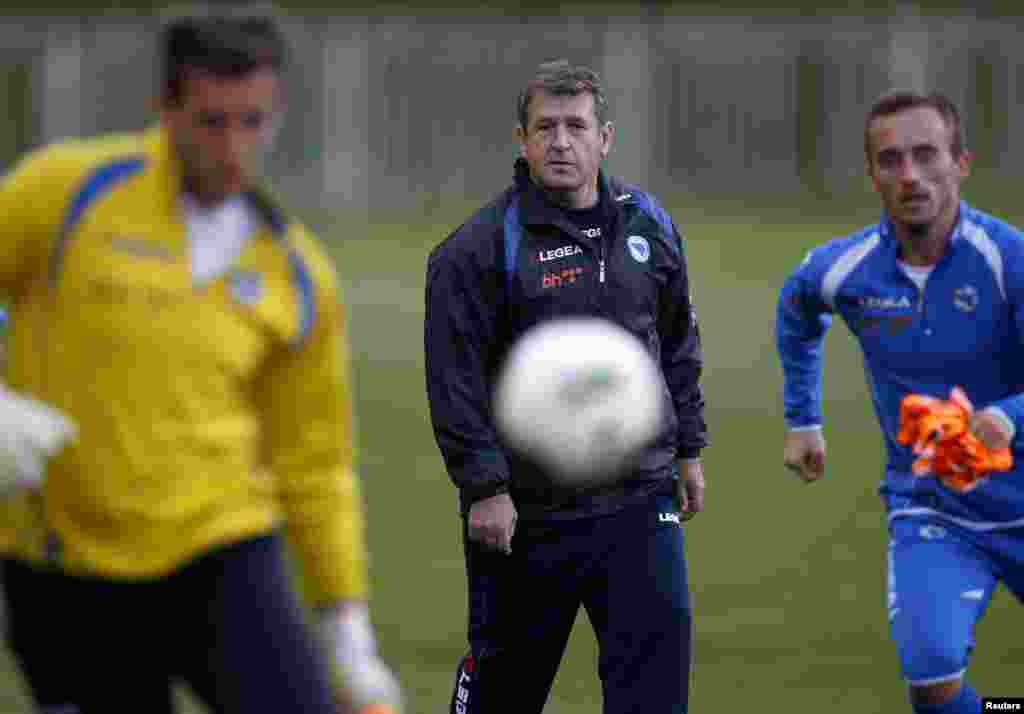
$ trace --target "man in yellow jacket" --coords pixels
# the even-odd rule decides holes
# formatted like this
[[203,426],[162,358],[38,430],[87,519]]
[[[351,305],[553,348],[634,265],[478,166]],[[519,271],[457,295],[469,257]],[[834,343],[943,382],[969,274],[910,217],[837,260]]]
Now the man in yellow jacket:
[[[0,535],[10,643],[41,711],[80,714],[173,712],[170,683],[182,679],[218,714],[326,714],[337,709],[330,668],[344,681],[351,707],[400,704],[397,683],[377,655],[366,604],[368,590],[362,503],[354,463],[345,323],[334,269],[312,236],[257,186],[257,168],[279,122],[286,45],[270,18],[190,17],[164,28],[161,122],[144,133],[56,143],[27,155],[0,184],[0,287],[9,309],[8,363],[0,403]],[[306,625],[282,557],[282,526],[301,564],[327,659]]]

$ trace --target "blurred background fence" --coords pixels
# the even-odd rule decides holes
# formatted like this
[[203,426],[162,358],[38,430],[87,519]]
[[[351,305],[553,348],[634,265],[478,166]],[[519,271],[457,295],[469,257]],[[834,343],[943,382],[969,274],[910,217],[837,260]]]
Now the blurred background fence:
[[[861,128],[866,107],[882,92],[893,87],[943,89],[965,108],[967,135],[986,171],[1011,176],[1024,159],[1024,134],[1010,130],[1024,119],[1023,54],[1018,23],[975,15],[921,14],[911,4],[869,17],[697,14],[639,5],[627,14],[538,15],[458,12],[345,16],[284,14],[284,23],[296,56],[289,116],[273,171],[283,193],[304,209],[367,211],[429,210],[454,196],[472,202],[497,193],[509,180],[515,95],[539,62],[561,57],[594,66],[606,79],[619,140],[610,168],[662,194],[809,191],[830,196],[863,179]],[[71,17],[7,16],[0,26],[0,97],[7,97],[7,111],[0,113],[0,167],[22,147],[64,136],[138,127],[151,120],[156,61],[153,14]]]

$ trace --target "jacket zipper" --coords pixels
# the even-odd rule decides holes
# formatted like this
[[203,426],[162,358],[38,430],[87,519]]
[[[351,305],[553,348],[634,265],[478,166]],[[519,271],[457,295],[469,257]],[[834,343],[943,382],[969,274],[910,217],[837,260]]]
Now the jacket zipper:
[[[915,307],[915,311],[920,322],[920,330],[926,336],[930,336],[932,332],[928,324],[926,311],[925,294],[928,283],[933,276],[936,269],[938,269],[938,264],[936,264],[925,280],[922,285],[918,285],[915,281],[911,280],[917,292],[917,299]],[[904,272],[904,277],[910,280],[909,276]]]

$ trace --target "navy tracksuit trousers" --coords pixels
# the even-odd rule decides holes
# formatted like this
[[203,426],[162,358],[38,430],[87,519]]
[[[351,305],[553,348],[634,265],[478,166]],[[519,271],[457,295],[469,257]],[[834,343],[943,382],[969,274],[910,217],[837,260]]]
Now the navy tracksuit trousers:
[[469,587],[469,652],[459,664],[451,706],[451,714],[541,714],[580,605],[585,608],[599,643],[598,673],[601,681],[605,714],[685,714],[687,710],[691,641],[691,620],[683,538],[675,496],[664,493],[610,515],[551,523],[518,523],[509,556],[464,539]]
[[44,571],[10,560],[2,562],[9,617],[9,644],[18,659],[35,702],[43,714],[170,714],[175,711],[171,683],[183,679],[215,714],[335,714],[337,704],[327,664],[306,627],[303,610],[289,578],[279,536],[266,536],[228,545],[205,554],[172,575],[155,581],[127,582],[80,578]]

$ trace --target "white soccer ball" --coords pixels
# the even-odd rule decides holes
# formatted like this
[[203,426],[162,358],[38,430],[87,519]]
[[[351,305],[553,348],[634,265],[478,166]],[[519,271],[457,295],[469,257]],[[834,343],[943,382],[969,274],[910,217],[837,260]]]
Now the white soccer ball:
[[499,376],[495,392],[494,411],[496,424],[507,445],[543,467],[554,482],[584,488],[626,475],[630,459],[657,436],[663,417],[663,380],[659,369],[642,343],[630,333],[610,321],[594,318],[568,318],[542,323],[524,334],[513,346]]

